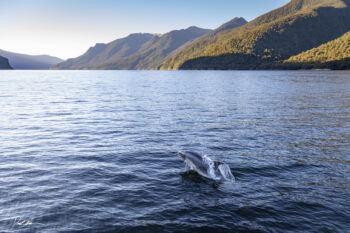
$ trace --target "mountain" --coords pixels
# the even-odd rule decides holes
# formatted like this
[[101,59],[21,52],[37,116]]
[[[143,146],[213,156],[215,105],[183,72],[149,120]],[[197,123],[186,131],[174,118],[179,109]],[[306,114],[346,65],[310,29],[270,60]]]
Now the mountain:
[[150,43],[150,46],[146,47],[141,51],[123,59],[107,62],[97,67],[97,69],[131,69],[142,70],[157,69],[161,65],[165,58],[175,50],[184,44],[209,32],[211,30],[203,29],[193,26],[186,29],[172,31],[163,35],[154,43]]
[[287,64],[296,66],[300,66],[300,68],[319,68],[342,69],[350,69],[350,31],[339,38],[324,44],[320,46],[291,57],[284,62]]
[[219,32],[213,37],[197,41],[188,45],[166,60],[160,67],[160,69],[271,69],[290,57],[318,46],[340,36],[350,30],[350,15],[349,4],[350,0],[293,0],[284,6],[261,16],[241,27]]
[[139,69],[157,69],[159,65],[163,62],[165,58],[175,50],[184,44],[209,32],[211,30],[195,27],[188,27],[190,28],[179,30],[175,30],[162,35],[156,34],[150,34],[144,33],[132,34],[125,38],[119,39],[107,44],[98,44],[88,50],[86,53],[79,57],[71,59],[52,67],[52,69],[124,69],[128,70]]
[[46,55],[28,55],[10,52],[4,50],[0,50],[0,56],[6,57],[9,61],[10,65],[15,69],[20,69],[39,70],[43,70],[50,69],[51,66],[59,63],[63,61],[63,60],[56,57],[54,57]]
[[7,70],[12,69],[12,68],[9,63],[8,59],[0,56],[0,70],[5,70],[3,69]]
[[52,69],[93,69],[97,66],[102,64],[107,63],[124,58],[143,50],[144,48],[152,45],[159,40],[159,35],[155,35],[147,33],[134,33],[136,34],[131,34],[127,37],[113,41],[107,44],[103,44],[101,43],[97,44],[93,47],[89,48],[87,52],[81,56],[74,58],[68,60],[52,67]]

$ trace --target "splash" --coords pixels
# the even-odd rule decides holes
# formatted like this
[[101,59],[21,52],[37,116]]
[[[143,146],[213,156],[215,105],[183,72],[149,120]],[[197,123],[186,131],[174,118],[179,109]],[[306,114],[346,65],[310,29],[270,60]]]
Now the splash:
[[230,167],[226,164],[221,164],[223,165],[219,165],[219,167],[218,167],[220,171],[222,176],[223,176],[225,180],[231,181],[235,181],[235,178],[231,172],[231,171]]
[[220,162],[220,163],[213,161],[209,156],[205,155],[203,157],[203,162],[207,164],[208,164],[207,172],[209,176],[210,179],[217,180],[234,181],[235,179],[232,173],[231,172],[230,168],[227,164],[223,163]]

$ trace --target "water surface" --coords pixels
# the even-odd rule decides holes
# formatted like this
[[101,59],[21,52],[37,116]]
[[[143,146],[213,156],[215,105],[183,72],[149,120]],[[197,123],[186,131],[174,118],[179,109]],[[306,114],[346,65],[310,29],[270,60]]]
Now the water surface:
[[[154,71],[0,71],[0,232],[172,232],[176,231],[199,232],[303,232],[350,232],[350,72],[310,71],[239,71],[226,72],[198,71],[160,72]],[[195,174],[182,174],[185,168],[183,162],[175,155],[179,151],[195,151],[228,164],[236,179],[235,183],[219,183],[206,180]]]

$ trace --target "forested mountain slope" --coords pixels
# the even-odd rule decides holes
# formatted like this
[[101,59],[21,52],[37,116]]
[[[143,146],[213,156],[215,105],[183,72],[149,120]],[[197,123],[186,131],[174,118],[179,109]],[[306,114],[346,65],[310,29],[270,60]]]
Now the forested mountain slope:
[[298,65],[302,68],[319,68],[342,69],[350,69],[350,31],[340,37],[327,43],[323,44],[320,46],[304,52],[292,57],[285,61],[286,64],[294,65]]
[[277,62],[281,62],[286,59],[292,56],[321,45],[342,35],[346,32],[350,30],[350,21],[349,0],[292,0],[290,3],[278,9],[261,16],[245,25],[239,28],[221,32],[214,37],[196,42],[188,45],[163,63],[160,69],[260,69],[273,68]]

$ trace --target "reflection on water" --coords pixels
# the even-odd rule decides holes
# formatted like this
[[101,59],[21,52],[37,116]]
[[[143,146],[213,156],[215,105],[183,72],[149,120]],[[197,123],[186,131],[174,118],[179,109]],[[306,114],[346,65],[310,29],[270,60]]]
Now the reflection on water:
[[[171,72],[99,71],[0,71],[0,232],[32,232],[73,231],[111,232],[115,231],[136,232],[210,231],[263,232],[349,232],[350,203],[350,73],[325,71],[201,72],[189,71]],[[195,173],[184,173],[184,163],[175,155],[179,151],[196,151],[228,164],[237,182],[230,183],[207,180]]]

